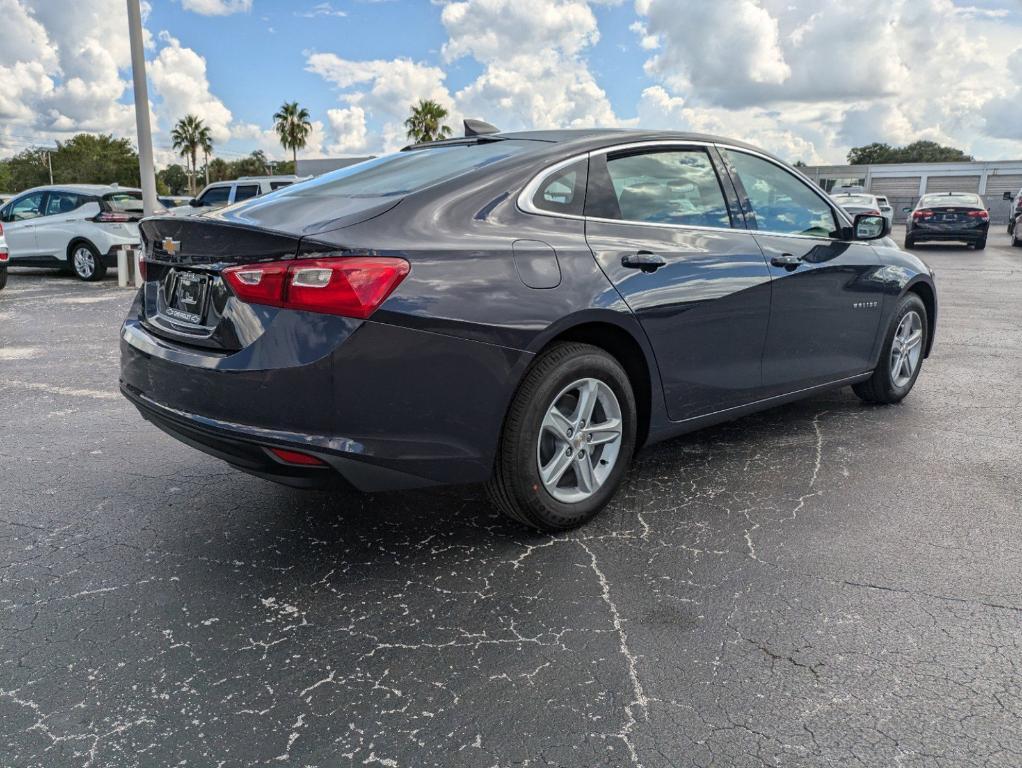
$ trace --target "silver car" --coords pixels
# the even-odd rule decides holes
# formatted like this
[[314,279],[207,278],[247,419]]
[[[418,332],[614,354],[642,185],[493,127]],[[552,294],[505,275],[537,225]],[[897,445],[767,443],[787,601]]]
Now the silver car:
[[878,212],[887,220],[889,230],[893,225],[893,209],[886,197],[873,195],[862,192],[848,192],[831,195],[831,199],[840,206],[853,217],[861,213]]

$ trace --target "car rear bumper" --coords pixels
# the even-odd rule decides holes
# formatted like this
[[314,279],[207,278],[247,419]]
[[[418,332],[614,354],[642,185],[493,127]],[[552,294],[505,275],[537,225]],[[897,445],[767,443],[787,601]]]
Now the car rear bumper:
[[965,225],[937,225],[914,224],[907,230],[907,234],[917,241],[977,241],[986,237],[989,227],[988,222],[978,225],[971,226]]
[[[176,438],[246,471],[292,485],[325,485],[339,476],[360,490],[375,491],[445,483],[476,483],[489,478],[500,430],[513,389],[530,356],[517,350],[389,324],[312,316],[284,310],[247,349],[231,354],[171,343],[151,333],[137,316],[137,300],[121,332],[121,391],[149,420]],[[272,447],[301,451],[325,461],[327,469],[287,466],[266,451]]]

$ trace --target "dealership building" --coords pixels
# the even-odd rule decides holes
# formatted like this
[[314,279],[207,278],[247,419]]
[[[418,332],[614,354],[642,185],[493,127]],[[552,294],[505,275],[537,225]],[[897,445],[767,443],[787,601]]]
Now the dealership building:
[[886,195],[895,211],[896,221],[903,220],[902,208],[914,206],[923,194],[935,192],[972,192],[981,195],[990,211],[992,223],[1006,223],[1011,203],[1003,198],[1006,191],[1016,195],[1022,187],[1022,160],[1013,161],[928,163],[816,166],[804,167],[802,171],[826,191],[833,192],[845,186],[861,186],[874,195]]

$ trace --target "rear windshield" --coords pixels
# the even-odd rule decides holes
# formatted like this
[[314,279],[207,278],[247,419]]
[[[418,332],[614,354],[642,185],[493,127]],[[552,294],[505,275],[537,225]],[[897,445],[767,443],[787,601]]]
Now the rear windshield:
[[873,206],[874,202],[873,198],[869,196],[859,195],[852,195],[848,196],[839,196],[835,198],[839,205],[846,206],[846,205],[857,206]]
[[331,172],[309,181],[280,190],[277,195],[307,195],[361,198],[403,196],[517,155],[537,145],[533,142],[513,140],[501,140],[477,144],[441,146],[389,154]]
[[143,206],[142,195],[139,191],[127,191],[119,191],[105,194],[102,198],[103,203],[107,210],[116,212],[137,211],[141,211]]
[[982,203],[978,195],[964,194],[936,194],[926,195],[920,200],[919,207],[944,206],[978,206],[982,207]]

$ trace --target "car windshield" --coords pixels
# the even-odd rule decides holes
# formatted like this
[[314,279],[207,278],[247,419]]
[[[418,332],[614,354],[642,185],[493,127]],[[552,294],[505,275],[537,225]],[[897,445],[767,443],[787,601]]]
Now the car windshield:
[[874,201],[872,197],[864,195],[843,195],[835,198],[839,205],[844,206],[868,206],[872,207],[874,205]]
[[307,195],[361,198],[403,196],[519,154],[536,145],[533,141],[500,140],[474,144],[449,145],[389,154],[331,172],[309,181],[284,188],[276,192],[275,196]]
[[105,194],[102,199],[110,211],[118,212],[137,211],[141,211],[143,206],[142,195],[139,191],[124,190]]
[[936,194],[926,195],[920,200],[919,207],[948,206],[954,206],[958,205],[969,206],[978,206],[982,207],[982,203],[979,197],[973,194],[956,193],[954,194]]

